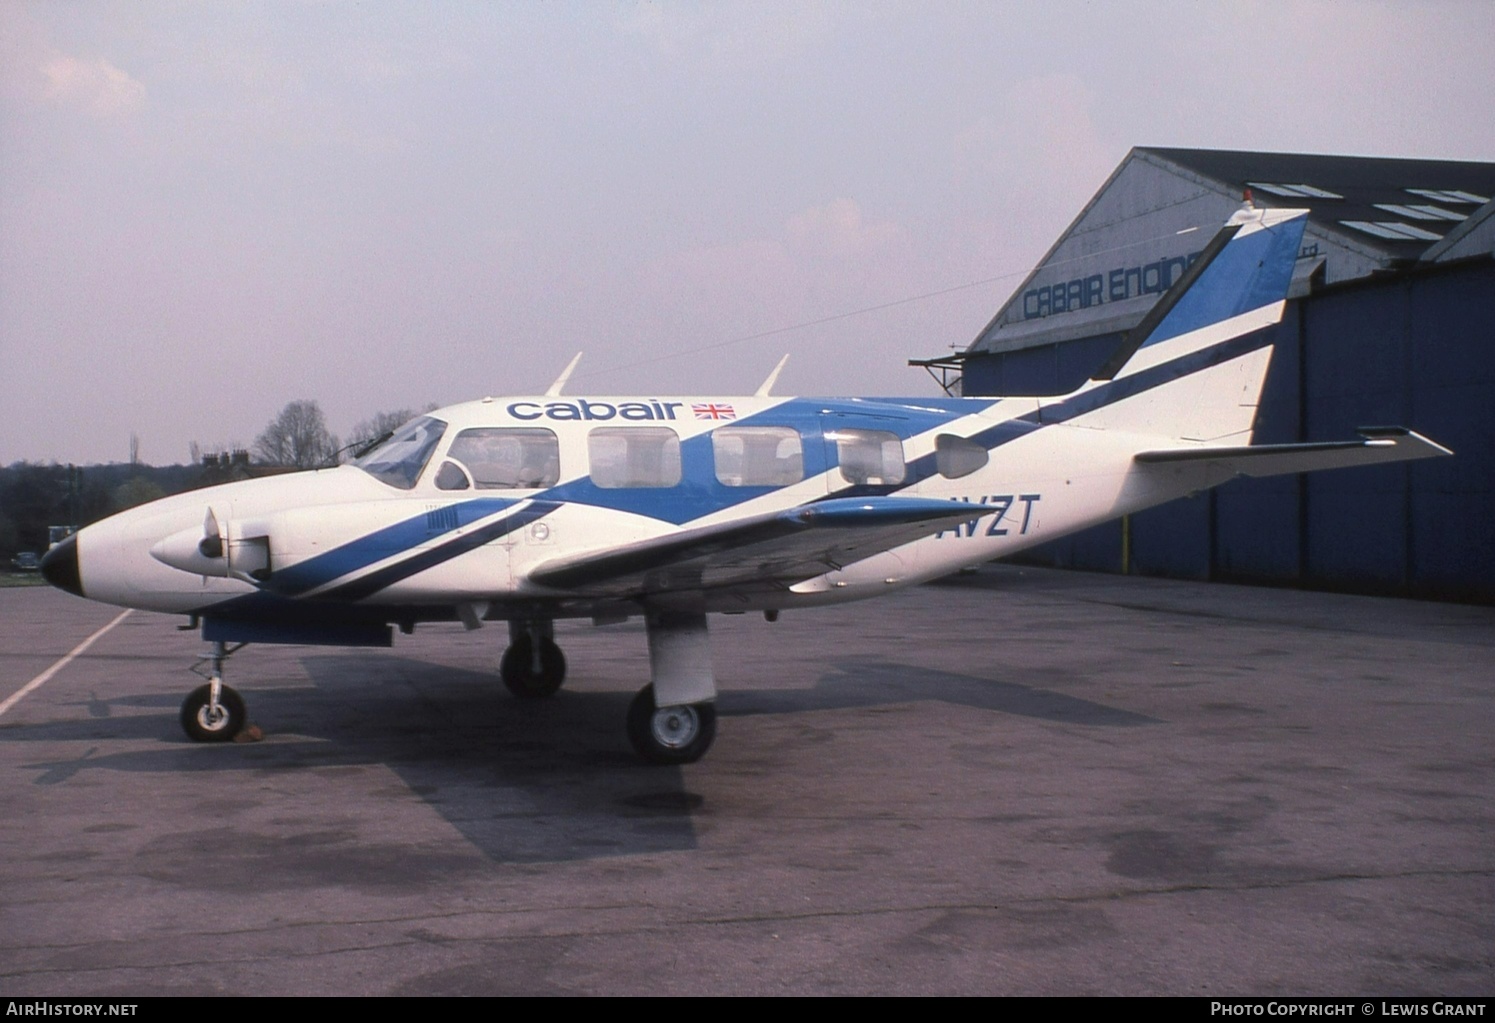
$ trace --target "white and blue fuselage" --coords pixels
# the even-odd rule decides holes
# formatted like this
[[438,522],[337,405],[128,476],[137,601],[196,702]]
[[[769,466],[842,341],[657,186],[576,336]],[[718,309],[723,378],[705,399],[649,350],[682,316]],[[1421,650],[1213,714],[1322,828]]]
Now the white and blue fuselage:
[[[508,622],[512,641],[502,669],[505,683],[520,695],[546,695],[559,686],[565,665],[550,628],[556,618],[643,616],[648,626],[653,680],[630,713],[630,737],[646,758],[679,763],[699,757],[714,735],[713,684],[706,634],[707,613],[758,610],[769,613],[872,596],[994,558],[1245,475],[1266,475],[1448,454],[1407,430],[1374,430],[1353,441],[1252,447],[1251,431],[1305,223],[1303,211],[1247,209],[1236,215],[1103,369],[1074,393],[1058,397],[886,399],[743,396],[561,396],[483,398],[419,416],[352,465],[249,480],[169,497],[89,526],[49,553],[42,568],[52,583],[95,600],[195,617],[217,644],[248,641],[388,644],[393,626],[408,630],[425,621]],[[197,738],[220,738],[235,727],[215,675],[206,695],[183,710],[183,722]]]

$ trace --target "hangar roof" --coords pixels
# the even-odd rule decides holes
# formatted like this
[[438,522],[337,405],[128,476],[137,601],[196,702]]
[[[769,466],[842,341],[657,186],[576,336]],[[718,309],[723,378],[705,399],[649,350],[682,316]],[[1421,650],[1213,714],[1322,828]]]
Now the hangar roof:
[[1309,208],[1311,221],[1333,231],[1344,232],[1398,260],[1416,260],[1495,199],[1495,163],[1172,148],[1140,147],[1136,152],[1147,153],[1241,191],[1250,189],[1258,205]]

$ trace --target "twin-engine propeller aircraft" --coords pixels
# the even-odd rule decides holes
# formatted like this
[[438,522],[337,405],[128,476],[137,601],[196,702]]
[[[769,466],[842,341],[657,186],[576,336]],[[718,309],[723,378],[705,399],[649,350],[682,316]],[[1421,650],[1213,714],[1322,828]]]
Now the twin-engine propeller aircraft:
[[1256,209],[1246,204],[1093,378],[1070,395],[1050,398],[816,399],[770,397],[777,369],[755,395],[743,397],[566,397],[560,392],[575,362],[544,396],[473,400],[421,416],[351,463],[332,469],[233,483],[165,498],[87,527],[48,553],[42,568],[52,585],[98,601],[190,616],[212,646],[210,680],[186,697],[180,722],[194,740],[230,740],[246,725],[245,703],[221,678],[228,654],[249,642],[390,646],[394,625],[407,633],[426,622],[507,622],[510,642],[499,667],[503,683],[520,698],[550,697],[562,684],[567,664],[552,635],[556,618],[589,617],[599,623],[643,616],[652,676],[628,709],[627,734],[642,758],[661,763],[692,763],[712,744],[716,725],[707,614],[761,610],[770,622],[783,611],[875,596],[1231,480],[1450,454],[1405,428],[1364,429],[1356,441],[1250,446],[1254,416],[1305,225],[1305,211]]

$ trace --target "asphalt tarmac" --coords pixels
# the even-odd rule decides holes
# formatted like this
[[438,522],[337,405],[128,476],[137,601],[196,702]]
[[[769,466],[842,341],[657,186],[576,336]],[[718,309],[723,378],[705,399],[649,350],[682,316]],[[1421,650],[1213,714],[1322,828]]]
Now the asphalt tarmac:
[[[1495,992],[1495,609],[988,566],[976,574],[863,603],[782,616],[712,618],[721,712],[716,745],[702,762],[679,770],[637,764],[623,732],[624,709],[648,673],[642,625],[557,625],[571,667],[566,689],[551,701],[519,703],[495,679],[504,628],[424,627],[389,650],[248,646],[228,666],[263,741],[219,746],[191,744],[177,726],[178,702],[199,680],[184,670],[205,645],[171,618],[135,611],[0,714],[0,995],[754,994],[1489,995]],[[14,696],[120,613],[47,588],[0,589],[0,701]]]

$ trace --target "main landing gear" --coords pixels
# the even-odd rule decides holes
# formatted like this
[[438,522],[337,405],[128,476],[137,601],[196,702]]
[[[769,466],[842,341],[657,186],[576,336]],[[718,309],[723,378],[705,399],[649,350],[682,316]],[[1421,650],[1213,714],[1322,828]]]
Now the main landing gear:
[[652,682],[633,699],[627,715],[627,734],[636,752],[646,761],[657,764],[676,765],[696,762],[710,749],[716,734],[715,682],[711,662],[708,628],[705,613],[653,610],[646,615]]
[[[626,718],[627,736],[638,755],[648,763],[685,765],[700,759],[711,746],[716,734],[715,684],[710,659],[709,637],[704,613],[650,611],[646,617],[652,680],[631,702]],[[553,636],[553,623],[545,618],[510,622],[510,643],[501,660],[500,673],[505,686],[517,697],[529,699],[553,696],[565,681],[566,661]]]
[[564,656],[553,638],[553,622],[549,620],[510,622],[510,643],[500,662],[500,675],[505,685],[515,696],[528,699],[549,697],[559,690],[565,678],[566,664]]
[[[212,652],[199,660],[190,670],[208,680],[188,694],[181,707],[180,720],[183,729],[190,738],[199,742],[230,742],[238,736],[248,722],[245,703],[238,693],[222,681],[224,661],[245,644],[241,643],[231,647],[222,641],[214,642]],[[211,663],[210,669],[204,670],[203,665]]]
[[702,757],[714,741],[716,729],[716,710],[713,701],[660,707],[656,703],[654,686],[650,684],[642,689],[631,702],[627,714],[627,733],[635,751],[646,761],[657,764],[684,764],[694,762]]

